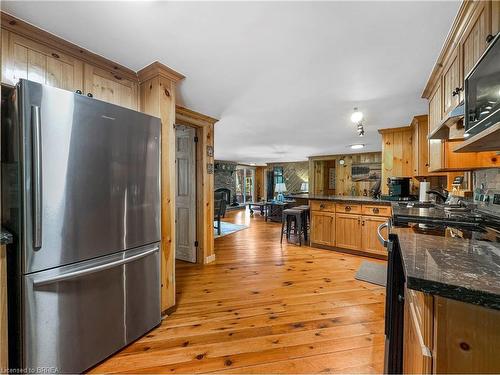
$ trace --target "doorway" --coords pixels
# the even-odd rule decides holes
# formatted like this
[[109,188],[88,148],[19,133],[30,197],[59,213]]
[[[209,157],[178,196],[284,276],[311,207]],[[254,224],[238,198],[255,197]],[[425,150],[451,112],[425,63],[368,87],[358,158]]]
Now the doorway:
[[255,198],[255,169],[253,168],[242,166],[237,166],[235,173],[235,189],[236,199],[239,205],[244,205],[250,202],[254,202]]
[[196,131],[194,128],[182,125],[176,125],[176,221],[175,225],[176,229],[176,249],[175,251],[176,259],[196,263],[197,259],[196,229]]

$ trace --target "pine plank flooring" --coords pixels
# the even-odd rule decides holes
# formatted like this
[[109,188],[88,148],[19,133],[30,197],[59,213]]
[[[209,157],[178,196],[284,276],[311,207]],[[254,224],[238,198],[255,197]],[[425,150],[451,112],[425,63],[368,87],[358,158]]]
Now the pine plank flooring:
[[216,239],[216,263],[202,267],[178,261],[176,267],[177,309],[154,330],[91,370],[92,373],[234,373],[238,374],[291,373],[382,373],[384,352],[384,308],[385,288],[355,280],[354,276],[363,258],[331,251],[279,243],[280,224],[267,222],[256,212],[255,217],[250,219],[248,211],[230,212],[225,221],[248,224],[250,228]]

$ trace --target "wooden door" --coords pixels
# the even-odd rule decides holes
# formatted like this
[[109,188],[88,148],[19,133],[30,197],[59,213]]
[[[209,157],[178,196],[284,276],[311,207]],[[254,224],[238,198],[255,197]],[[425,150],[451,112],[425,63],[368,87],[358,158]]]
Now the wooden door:
[[343,214],[336,214],[336,245],[337,247],[355,250],[361,250],[361,240],[362,236],[361,227],[361,215]]
[[466,77],[479,59],[480,57],[487,47],[486,37],[491,33],[491,1],[480,1],[474,14],[468,25],[461,42],[461,46],[463,57],[463,76]]
[[[383,255],[387,255],[387,250],[379,241],[377,232],[379,225],[380,225],[388,221],[388,217],[363,216],[361,226],[362,224],[362,250],[371,253]],[[382,234],[386,240],[388,237],[388,232],[387,228],[383,228]]]
[[196,169],[195,161],[196,159],[195,142],[195,129],[187,126],[176,126],[176,220],[176,259],[196,263],[196,248],[195,244],[196,238]]
[[62,52],[38,43],[8,31],[2,29],[2,82],[8,84],[15,85],[22,78],[48,85],[72,91],[83,90],[83,63],[79,60],[67,55]]
[[319,212],[313,211],[311,215],[311,242],[328,246],[335,246],[335,214],[327,212]]
[[462,82],[459,66],[459,58],[458,53],[459,49],[456,47],[445,66],[443,72],[442,82],[443,98],[443,108],[442,117],[445,118],[449,113],[452,110],[459,104],[460,98],[460,93],[463,87],[463,80]]
[[[441,84],[438,84],[435,89],[429,100],[429,132],[431,132],[439,126],[442,120],[442,116],[443,112],[442,107],[442,97]],[[444,167],[444,157],[442,140],[429,140],[428,142],[429,172],[440,170]]]
[[84,90],[85,94],[91,93],[94,98],[118,105],[136,110],[138,109],[138,83],[89,64],[85,64],[85,75]]

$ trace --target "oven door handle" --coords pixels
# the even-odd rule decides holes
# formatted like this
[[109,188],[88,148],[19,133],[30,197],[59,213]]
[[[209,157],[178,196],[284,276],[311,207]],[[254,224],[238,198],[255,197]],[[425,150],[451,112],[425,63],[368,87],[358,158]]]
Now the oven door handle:
[[377,231],[378,238],[380,242],[383,246],[387,248],[389,243],[389,241],[385,239],[384,238],[381,232],[382,232],[383,229],[388,227],[388,221],[387,221],[378,226]]

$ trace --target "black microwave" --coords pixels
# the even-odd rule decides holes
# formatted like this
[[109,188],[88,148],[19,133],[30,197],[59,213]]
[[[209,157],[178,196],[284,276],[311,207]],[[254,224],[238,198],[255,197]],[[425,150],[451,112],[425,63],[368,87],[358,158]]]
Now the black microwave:
[[467,137],[477,134],[500,121],[500,33],[497,33],[496,37],[491,41],[487,49],[465,79],[465,113],[464,117],[465,135]]

